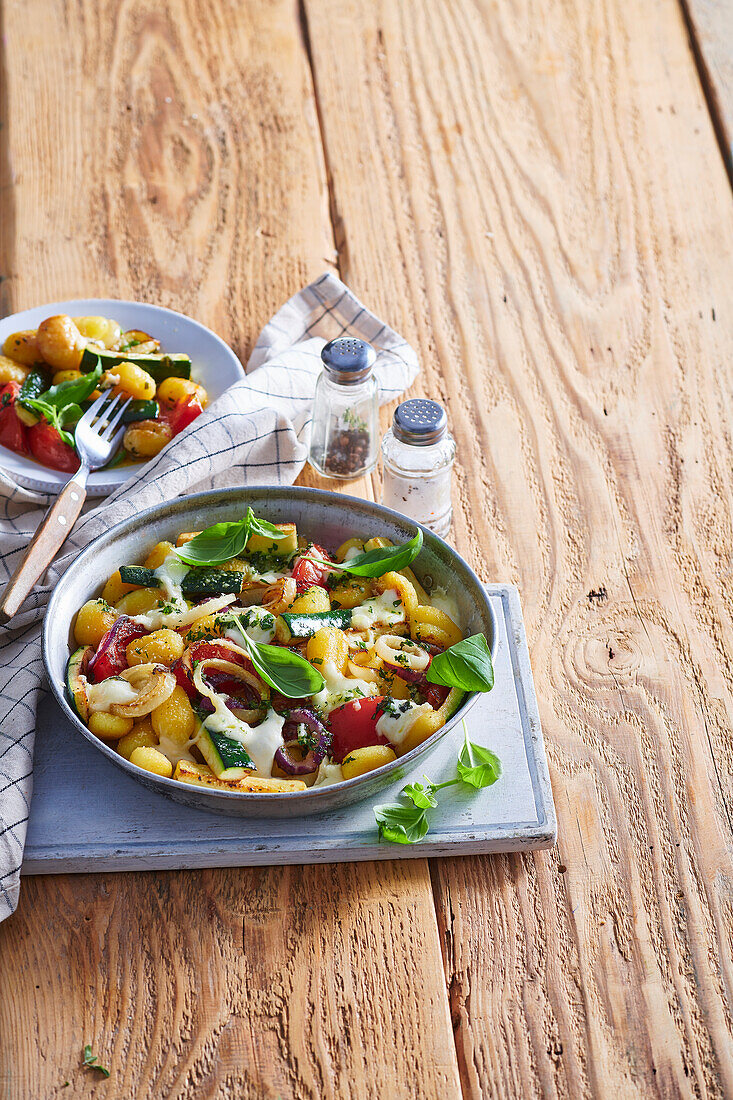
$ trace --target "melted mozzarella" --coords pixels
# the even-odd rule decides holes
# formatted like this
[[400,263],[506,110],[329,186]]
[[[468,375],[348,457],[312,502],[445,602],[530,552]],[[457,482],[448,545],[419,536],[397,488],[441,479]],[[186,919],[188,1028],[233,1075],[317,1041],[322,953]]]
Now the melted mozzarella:
[[162,564],[154,572],[169,601],[179,610],[186,610],[187,606],[181,587],[182,582],[191,568],[174,553],[169,553]]
[[435,588],[430,594],[430,603],[437,608],[445,613],[453,622],[456,626],[460,626],[460,612],[456,600],[451,596],[449,596],[444,588]]
[[125,680],[118,677],[110,677],[96,684],[88,684],[86,690],[89,712],[109,712],[112,705],[133,702],[137,697],[137,693],[133,686]]
[[189,750],[195,743],[195,737],[182,745],[167,737],[160,736],[158,748],[170,761],[174,765],[182,760],[193,763],[197,763],[195,759],[191,754]]
[[190,625],[200,618],[214,613],[233,603],[238,598],[233,593],[225,596],[217,597],[186,610],[167,613],[158,609],[154,609],[146,613],[130,617],[136,622],[151,631],[165,627],[176,628]]
[[376,728],[378,733],[385,737],[394,745],[399,746],[407,736],[419,715],[433,711],[429,703],[425,703],[418,705],[408,700],[394,705],[399,708],[400,713],[394,716],[384,712],[378,720]]
[[364,680],[344,676],[338,669],[334,662],[328,661],[320,670],[325,682],[323,689],[312,697],[312,702],[318,709],[327,713],[345,703],[366,696],[372,696],[377,694],[377,685]]
[[262,777],[271,777],[273,760],[275,752],[282,744],[282,730],[286,719],[270,708],[262,723],[253,727],[233,714],[222,697],[207,685],[203,679],[200,668],[196,667],[194,671],[194,683],[199,692],[211,701],[215,712],[206,718],[205,724],[211,731],[220,733],[242,744],[254,763],[257,774]]
[[[253,606],[244,611],[237,613],[237,621],[250,639],[257,643],[271,643],[275,636],[275,617],[263,607]],[[241,644],[241,632],[238,626],[231,625],[226,631],[224,636],[237,644]]]
[[351,619],[351,627],[356,630],[368,630],[377,624],[384,625],[391,625],[406,621],[406,612],[396,589],[389,589],[377,597],[374,597],[353,609]]
[[362,554],[364,551],[355,546],[351,546],[346,553],[343,560],[343,563],[347,563],[351,561]]
[[344,781],[341,765],[337,764],[329,764],[324,761],[320,765],[316,779],[312,785],[312,789],[316,787],[323,787],[335,784]]

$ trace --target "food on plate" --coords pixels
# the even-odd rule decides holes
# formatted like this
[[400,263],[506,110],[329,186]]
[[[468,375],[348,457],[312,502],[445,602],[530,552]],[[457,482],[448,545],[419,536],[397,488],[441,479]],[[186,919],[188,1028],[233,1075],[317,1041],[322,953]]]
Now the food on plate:
[[17,331],[6,338],[0,357],[0,444],[52,468],[72,473],[80,465],[74,444],[73,427],[98,394],[107,389],[129,400],[123,419],[126,427],[122,447],[108,466],[121,462],[146,460],[154,456],[201,413],[209,400],[205,389],[191,378],[191,361],[188,355],[164,353],[157,338],[136,329],[123,332],[120,324],[111,318],[56,316],[46,318],[36,330]]
[[382,538],[350,538],[335,550],[302,537],[292,523],[271,524],[249,510],[241,521],[218,523],[202,532],[181,532],[175,541],[155,544],[141,564],[121,562],[98,595],[79,608],[72,628],[77,647],[68,661],[66,688],[72,707],[91,731],[144,771],[191,784],[239,792],[294,792],[355,778],[395,760],[439,730],[459,707],[467,691],[488,691],[493,683],[490,652],[483,634],[464,639],[452,601],[442,592],[427,594],[410,567],[422,547],[422,533],[397,546]]

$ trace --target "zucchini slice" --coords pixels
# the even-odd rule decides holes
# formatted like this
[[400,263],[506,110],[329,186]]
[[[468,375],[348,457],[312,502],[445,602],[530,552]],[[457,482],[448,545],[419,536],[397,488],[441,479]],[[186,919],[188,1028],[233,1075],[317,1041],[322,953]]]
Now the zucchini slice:
[[255,765],[243,745],[239,742],[207,727],[204,722],[199,732],[196,744],[204,758],[216,777],[231,780],[243,778],[250,772],[255,770]]
[[160,580],[152,570],[143,567],[122,565],[120,568],[120,576],[123,583],[137,585],[141,587],[151,587],[155,588],[160,587]]
[[281,641],[288,642],[294,638],[306,638],[310,637],[323,627],[335,627],[343,630],[348,629],[351,623],[352,609],[332,609],[331,611],[306,614],[290,613],[286,612],[277,617],[275,628],[276,637]]
[[466,693],[462,688],[453,687],[444,701],[447,706],[446,721],[456,713],[465,698]]
[[82,646],[75,651],[70,657],[66,669],[66,688],[70,703],[81,720],[86,723],[89,717],[88,700],[86,689],[86,682],[81,672],[88,647]]
[[136,399],[131,401],[124,411],[122,418],[122,423],[131,423],[148,419],[156,419],[159,415],[160,407],[157,401]]
[[193,568],[187,573],[182,582],[181,589],[185,595],[208,596],[214,596],[240,593],[244,582],[244,576],[243,572],[201,568]]
[[191,360],[187,354],[134,354],[134,350],[129,353],[113,352],[100,348],[94,348],[87,346],[83,352],[80,365],[80,371],[87,372],[94,370],[99,359],[104,370],[113,371],[121,362],[130,362],[146,370],[157,383],[169,377],[191,378]]
[[[213,596],[240,593],[244,582],[243,572],[201,568],[190,569],[182,581],[181,590],[186,596]],[[122,565],[120,569],[121,580],[125,583],[144,587],[159,588],[161,583],[154,571],[143,567]]]

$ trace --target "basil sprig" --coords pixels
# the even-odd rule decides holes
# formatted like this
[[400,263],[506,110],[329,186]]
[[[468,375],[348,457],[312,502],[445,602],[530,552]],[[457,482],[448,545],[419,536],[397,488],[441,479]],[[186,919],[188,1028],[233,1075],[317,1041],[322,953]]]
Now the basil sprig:
[[301,698],[313,695],[322,689],[325,682],[320,672],[304,658],[285,647],[255,642],[248,636],[239,616],[231,615],[244,641],[244,646],[254,667],[264,681],[272,688],[288,698]]
[[[378,548],[364,552],[343,563],[327,562],[329,569],[347,573],[355,576],[371,578],[379,577],[389,571],[397,571],[405,568],[418,556],[423,544],[422,531],[418,528],[416,535],[406,543]],[[318,558],[307,558],[317,564],[323,565],[323,561]]]
[[82,378],[66,381],[51,387],[35,398],[27,397],[22,400],[23,406],[41,414],[56,430],[64,442],[73,447],[75,443],[73,434],[65,430],[66,426],[77,422],[84,413],[80,403],[87,399],[96,388],[101,378],[103,368],[99,357],[94,371],[85,374]]
[[483,634],[476,634],[461,641],[433,658],[425,678],[432,683],[459,688],[468,691],[488,692],[494,687],[494,675],[490,649]]
[[88,1044],[83,1047],[83,1067],[90,1068],[98,1071],[106,1078],[110,1078],[110,1070],[100,1064],[97,1057],[93,1055],[91,1045]]
[[277,542],[288,537],[288,532],[284,532],[272,524],[255,516],[252,510],[249,506],[243,520],[228,522],[221,522],[208,527],[182,546],[176,549],[177,556],[190,565],[214,566],[237,556],[243,552],[251,535],[259,535]]
[[437,791],[462,783],[480,789],[490,786],[497,781],[501,774],[501,765],[497,756],[487,748],[470,742],[465,733],[465,740],[457,761],[457,778],[438,784],[434,783],[425,775],[426,784],[416,782],[406,785],[400,793],[404,801],[375,806],[374,811],[380,837],[393,843],[408,844],[416,843],[423,839],[429,830],[427,811],[438,806]]

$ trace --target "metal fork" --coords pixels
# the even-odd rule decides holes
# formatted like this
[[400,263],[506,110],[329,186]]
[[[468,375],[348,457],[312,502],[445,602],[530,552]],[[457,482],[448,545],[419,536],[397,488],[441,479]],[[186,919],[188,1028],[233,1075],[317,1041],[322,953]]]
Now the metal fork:
[[15,615],[37,581],[48,567],[68,535],[80,513],[86,497],[86,484],[90,472],[103,466],[112,456],[120,443],[125,429],[121,422],[123,414],[131,398],[120,404],[120,395],[113,396],[106,390],[94,402],[77,423],[74,433],[75,441],[81,464],[79,468],[71,477],[37,529],[18,566],[5,587],[0,600],[0,624],[6,623]]

